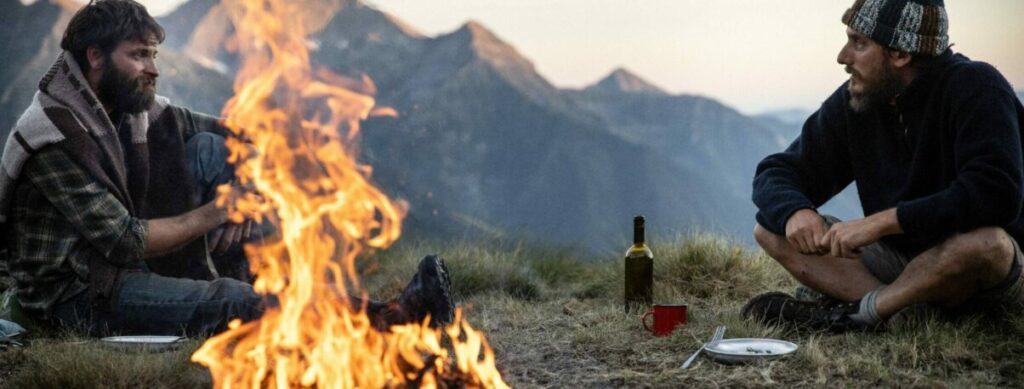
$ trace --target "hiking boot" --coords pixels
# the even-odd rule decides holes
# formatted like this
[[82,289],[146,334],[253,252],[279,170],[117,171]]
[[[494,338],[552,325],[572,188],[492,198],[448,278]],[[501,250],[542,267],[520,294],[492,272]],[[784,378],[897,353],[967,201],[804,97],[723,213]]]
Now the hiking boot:
[[801,330],[829,331],[835,333],[839,333],[851,330],[860,330],[869,329],[866,325],[856,322],[849,318],[850,314],[857,312],[860,302],[850,303],[843,303],[829,306],[816,302],[803,301],[781,292],[771,292],[754,297],[741,309],[741,317],[750,320],[754,320],[767,325],[776,325]]
[[448,269],[443,260],[438,255],[428,255],[419,262],[416,274],[403,291],[398,300],[399,305],[403,311],[409,313],[416,321],[422,321],[428,313],[431,319],[429,324],[433,327],[449,324],[454,320],[454,304],[451,295],[451,283]]
[[825,307],[830,307],[842,304],[844,304],[844,301],[833,298],[806,286],[800,285],[794,289],[794,297],[798,300],[816,303]]

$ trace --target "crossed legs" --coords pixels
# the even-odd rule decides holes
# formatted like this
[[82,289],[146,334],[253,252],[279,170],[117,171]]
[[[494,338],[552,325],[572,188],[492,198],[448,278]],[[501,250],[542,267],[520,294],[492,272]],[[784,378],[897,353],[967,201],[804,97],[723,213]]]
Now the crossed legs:
[[[989,290],[1003,283],[1009,274],[1015,258],[1015,245],[1005,231],[1000,228],[988,227],[953,236],[942,243],[913,258],[894,281],[880,290],[876,300],[876,309],[880,317],[887,318],[904,308],[919,303],[929,303],[950,308],[958,307],[979,292]],[[778,262],[801,283],[831,297],[845,301],[855,301],[883,284],[860,260],[834,257],[802,254],[782,236],[773,233],[758,225],[754,229],[755,238],[764,251]]]

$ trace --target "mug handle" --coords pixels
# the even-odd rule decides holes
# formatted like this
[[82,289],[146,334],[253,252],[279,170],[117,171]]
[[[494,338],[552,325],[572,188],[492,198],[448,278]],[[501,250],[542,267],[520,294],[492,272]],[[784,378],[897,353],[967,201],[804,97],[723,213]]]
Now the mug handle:
[[654,330],[650,328],[647,322],[647,318],[653,314],[653,311],[648,311],[642,316],[641,321],[644,328],[648,331],[653,333],[655,331]]

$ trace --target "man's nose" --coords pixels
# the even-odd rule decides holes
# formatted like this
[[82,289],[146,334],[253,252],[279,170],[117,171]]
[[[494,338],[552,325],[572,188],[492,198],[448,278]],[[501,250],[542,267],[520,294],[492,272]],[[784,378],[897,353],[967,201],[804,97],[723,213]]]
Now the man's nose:
[[160,72],[156,64],[154,59],[150,59],[146,61],[145,66],[143,70],[148,76],[155,78],[159,77]]
[[837,62],[841,65],[848,66],[851,64],[850,57],[848,53],[848,49],[846,45],[844,45],[839,52],[837,56]]

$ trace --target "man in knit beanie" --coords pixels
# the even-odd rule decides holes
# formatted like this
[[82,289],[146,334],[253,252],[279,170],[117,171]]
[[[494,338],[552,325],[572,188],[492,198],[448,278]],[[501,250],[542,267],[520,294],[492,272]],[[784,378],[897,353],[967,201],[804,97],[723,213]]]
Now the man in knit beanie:
[[[754,297],[741,311],[745,317],[767,323],[836,331],[883,327],[889,318],[912,306],[930,306],[952,315],[973,312],[1015,312],[1024,307],[1021,242],[1024,238],[1024,154],[1022,148],[1024,109],[1006,80],[994,67],[951,51],[946,11],[941,0],[857,0],[842,16],[848,39],[836,59],[850,76],[805,123],[800,136],[783,152],[766,157],[758,166],[753,184],[753,200],[759,209],[754,235],[760,246],[802,284],[797,298],[777,291]],[[843,222],[815,210],[851,183],[856,183],[865,217]]]

